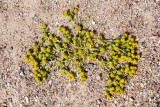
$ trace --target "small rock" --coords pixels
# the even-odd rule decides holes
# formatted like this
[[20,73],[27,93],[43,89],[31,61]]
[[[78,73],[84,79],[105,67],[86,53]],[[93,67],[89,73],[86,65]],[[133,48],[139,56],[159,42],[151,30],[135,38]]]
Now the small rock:
[[49,80],[48,84],[51,85],[52,81],[53,80]]
[[20,72],[20,76],[24,76],[24,73],[22,72]]
[[55,26],[58,26],[59,24],[59,22],[57,22],[56,21]]
[[27,96],[26,98],[25,96],[26,103],[27,105],[29,101]]
[[99,104],[103,102],[101,101],[103,100],[99,99],[97,100],[97,104]]
[[160,44],[160,39],[158,42],[159,46]]
[[94,20],[93,19],[91,23],[94,25],[96,24],[96,21]]
[[100,80],[100,76],[99,75],[95,77],[97,78],[95,79]]

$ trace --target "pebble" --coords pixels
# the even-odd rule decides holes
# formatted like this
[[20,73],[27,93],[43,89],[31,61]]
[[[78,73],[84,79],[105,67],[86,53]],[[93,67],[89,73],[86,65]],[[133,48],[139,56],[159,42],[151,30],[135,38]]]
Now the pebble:
[[27,105],[29,101],[27,96],[26,98],[25,96],[26,103]]
[[52,80],[49,80],[48,84],[51,85],[52,84]]
[[103,100],[99,99],[97,100],[97,104],[99,104],[103,102],[101,101]]
[[95,20],[92,20],[91,22],[94,26],[96,24]]
[[20,73],[20,76],[24,76],[24,72],[22,70]]
[[160,39],[158,42],[159,46],[160,44]]
[[97,78],[95,79],[100,80],[100,76],[99,75],[95,77]]
[[59,24],[59,22],[57,22],[56,21],[55,26],[58,26]]

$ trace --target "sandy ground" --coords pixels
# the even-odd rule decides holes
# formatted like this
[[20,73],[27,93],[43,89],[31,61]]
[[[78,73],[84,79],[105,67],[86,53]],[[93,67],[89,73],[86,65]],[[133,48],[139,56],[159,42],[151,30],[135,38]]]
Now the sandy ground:
[[[159,0],[0,0],[0,107],[160,107],[160,38],[158,34],[160,35],[160,4]],[[119,97],[115,97],[108,101],[103,95],[103,91],[106,85],[105,80],[105,73],[91,67],[92,70],[88,73],[88,78],[86,82],[82,84],[75,80],[73,81],[69,81],[58,72],[52,70],[46,82],[37,85],[32,77],[31,78],[29,66],[23,62],[23,57],[25,54],[25,50],[29,48],[32,41],[36,40],[40,33],[39,26],[43,23],[48,24],[50,29],[54,31],[57,25],[68,24],[68,23],[65,17],[61,17],[62,10],[69,8],[76,4],[80,4],[80,11],[78,16],[81,20],[88,16],[92,20],[85,22],[86,28],[95,29],[99,32],[104,33],[107,38],[112,35],[116,37],[120,34],[127,31],[136,36],[139,43],[139,51],[142,52],[142,58],[138,63],[139,67],[135,76],[127,81],[125,93]]]

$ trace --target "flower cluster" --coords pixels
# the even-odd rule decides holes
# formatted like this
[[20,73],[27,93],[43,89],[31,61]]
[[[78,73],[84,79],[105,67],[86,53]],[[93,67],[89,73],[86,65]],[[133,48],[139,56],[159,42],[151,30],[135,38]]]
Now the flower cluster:
[[[49,37],[49,32],[48,34],[45,30],[43,33],[43,37],[39,39],[39,42],[33,42],[32,44],[32,48],[27,50],[26,53],[27,54],[24,58],[24,61],[30,63],[30,66],[32,69],[33,76],[38,84],[40,82],[43,80],[46,80],[48,72],[49,72],[49,68],[45,66],[49,63],[49,62],[52,57],[53,57],[53,53],[52,52],[53,50],[51,46],[49,45],[44,44],[49,41],[51,41],[47,38]],[[46,25],[43,25],[39,28],[43,29],[46,29]]]
[[[125,84],[128,74],[131,78],[137,69],[137,62],[139,58],[140,60],[140,55],[136,51],[138,43],[136,42],[134,38],[130,36],[126,33],[123,34],[119,37],[115,39],[109,40],[108,41],[100,34],[98,34],[94,31],[89,30],[83,27],[82,23],[76,21],[75,16],[79,10],[79,6],[77,5],[71,9],[66,9],[68,10],[63,11],[62,15],[67,16],[68,20],[74,22],[73,30],[68,27],[63,25],[56,27],[60,34],[53,34],[49,32],[48,27],[44,24],[40,26],[43,36],[37,41],[32,43],[32,48],[27,50],[26,53],[27,54],[24,58],[25,62],[30,64],[32,70],[33,76],[38,84],[43,80],[46,80],[47,75],[52,68],[58,70],[62,75],[66,76],[70,80],[74,80],[72,79],[78,78],[80,82],[86,81],[87,77],[87,71],[85,71],[84,66],[89,63],[96,64],[101,67],[104,72],[109,70],[107,84],[108,84],[107,89],[103,92],[107,99],[116,94],[118,97],[124,90]],[[108,54],[108,50],[109,52],[109,57]]]
[[74,16],[79,10],[79,5],[77,5],[71,9],[64,10],[62,13],[62,15],[67,16],[69,21],[73,21],[74,20]]
[[[40,38],[38,42],[34,42],[32,43],[33,47],[33,49],[29,49],[27,52],[27,56],[24,57],[25,62],[30,62],[32,66],[33,70],[34,77],[38,83],[43,80],[45,80],[48,72],[46,69],[47,67],[50,68],[50,62],[53,62],[52,66],[53,66],[58,69],[59,69],[60,73],[64,75],[67,75],[68,79],[71,80],[78,76],[80,82],[84,82],[87,78],[87,71],[85,71],[83,66],[88,63],[92,63],[97,64],[97,63],[102,61],[103,60],[97,58],[101,56],[106,52],[106,46],[107,46],[104,40],[102,35],[98,35],[93,31],[88,30],[83,27],[83,25],[75,20],[74,15],[78,12],[79,8],[79,6],[77,5],[71,9],[66,10],[61,13],[65,16],[67,16],[69,21],[73,21],[75,24],[73,31],[74,29],[76,33],[77,34],[73,34],[71,29],[68,28],[70,27],[64,26],[58,26],[57,29],[62,35],[58,36],[49,32],[47,27],[45,24],[40,26],[40,27],[43,31],[43,37]],[[42,72],[42,71],[45,72],[45,77]],[[31,55],[32,56],[32,60],[30,60]]]
[[118,38],[112,41],[108,48],[110,51],[110,57],[108,59],[108,66],[109,66],[111,70],[109,74],[109,79],[108,77],[107,84],[108,84],[107,88],[104,92],[104,94],[107,98],[108,100],[114,93],[115,91],[116,95],[120,95],[123,92],[125,81],[126,76],[129,75],[131,77],[132,77],[137,69],[137,62],[140,57],[140,55],[136,52],[137,46],[138,45],[134,38],[129,36],[127,33],[124,33]]

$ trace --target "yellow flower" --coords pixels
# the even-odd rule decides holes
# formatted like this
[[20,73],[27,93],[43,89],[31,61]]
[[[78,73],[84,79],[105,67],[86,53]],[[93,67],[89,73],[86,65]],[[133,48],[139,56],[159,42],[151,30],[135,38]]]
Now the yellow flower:
[[93,37],[95,35],[94,32],[90,32],[90,36]]
[[82,76],[81,78],[80,76],[80,82],[82,82],[86,81],[87,77],[86,79],[86,76]]
[[31,61],[35,60],[33,56],[31,54],[29,57],[30,62]]
[[121,50],[117,47],[114,47],[115,52],[116,51],[117,51]]
[[113,94],[113,93],[115,89],[114,87],[109,87],[107,90],[111,93],[109,94]]
[[83,28],[79,25],[77,25],[76,28],[77,31],[81,31],[82,29]]
[[105,51],[106,51],[104,47],[99,47],[99,49],[101,53],[105,53]]
[[140,59],[140,55],[139,54],[135,56],[137,59]]
[[119,91],[121,88],[118,86],[116,86],[116,89],[114,90]]
[[124,74],[128,74],[129,70],[128,66],[127,69],[126,67],[124,72],[126,73]]
[[115,43],[115,46],[118,47],[119,45],[119,43]]
[[132,54],[135,53],[134,49],[132,49],[131,52]]
[[56,44],[55,47],[58,51],[61,47],[60,44]]
[[38,56],[39,59],[42,59],[42,54],[39,53]]
[[58,61],[56,62],[58,66],[61,66],[63,64],[62,61]]
[[48,40],[47,44],[50,45],[52,45],[52,41],[50,40]]
[[65,69],[60,69],[61,74],[66,74]]
[[49,53],[45,53],[45,56],[48,57],[51,55]]
[[108,85],[111,85],[112,84],[112,80],[110,79],[108,79],[107,82]]
[[36,46],[37,44],[37,42],[33,42],[32,45],[32,46]]
[[111,97],[111,96],[108,91],[104,91],[104,93],[105,97],[109,100]]
[[47,72],[43,70],[39,70],[39,73],[43,75],[44,74]]
[[49,36],[50,41],[51,40],[53,39],[53,35],[51,33]]
[[75,77],[73,73],[69,73],[68,75],[68,79],[71,80],[73,80]]
[[111,78],[114,78],[115,76],[112,72],[110,75]]
[[36,66],[32,69],[38,71],[40,69],[38,68],[40,67]]
[[68,15],[68,19],[69,21],[73,20],[73,16],[72,15]]
[[108,49],[112,50],[112,45],[109,45]]
[[85,35],[86,31],[87,30],[82,30],[81,34],[84,35]]
[[74,12],[75,15],[78,11],[78,8],[74,8],[73,12]]
[[51,50],[49,47],[47,48],[46,49],[47,52],[51,52]]
[[122,75],[122,71],[118,70],[120,71],[117,71],[118,76],[119,75]]
[[42,79],[44,82],[47,78],[48,77],[42,77]]
[[64,43],[62,44],[63,48],[67,49],[68,47],[68,45]]
[[24,57],[24,61],[27,62],[29,62],[29,56],[28,55]]
[[82,77],[83,75],[84,77],[86,73],[83,71],[81,71],[79,75]]
[[33,70],[32,72],[35,76],[36,74],[37,76],[38,72],[37,70]]
[[43,34],[44,38],[48,38],[48,33],[47,32],[43,32]]
[[67,35],[70,33],[69,30],[65,30],[67,31],[63,32],[66,36]]
[[130,52],[130,49],[128,48],[125,50],[128,52]]
[[133,66],[132,69],[134,69],[136,71],[137,70],[137,66]]
[[35,76],[34,77],[37,83],[40,83],[41,81],[41,79],[39,77]]
[[110,54],[112,56],[116,54],[114,51],[111,51]]
[[44,52],[46,51],[46,48],[45,47],[41,47],[41,51]]
[[46,27],[46,24],[42,24],[40,27],[40,29],[46,29],[47,25]]
[[131,42],[135,41],[134,40],[134,38],[130,37],[128,37],[128,40]]
[[134,47],[137,47],[138,45],[139,44],[135,42],[131,45]]
[[38,72],[37,77],[41,77],[41,74],[39,73]]
[[78,60],[74,60],[73,62],[76,66],[77,64],[78,66],[79,62]]
[[113,59],[117,60],[118,59],[118,55],[112,56],[113,58]]
[[52,42],[54,43],[58,41],[58,38],[57,37],[53,37]]
[[129,76],[132,77],[133,77],[134,74],[131,72],[129,72]]
[[29,50],[28,49],[26,53],[28,54],[26,55],[31,55],[32,53],[31,49],[30,49]]
[[123,33],[122,36],[122,38],[127,38],[128,36],[128,34],[127,33]]
[[40,38],[39,41],[41,43],[45,42],[44,41],[44,38]]
[[132,58],[130,57],[128,57],[127,61],[130,62],[132,62]]
[[131,54],[131,57],[134,59],[136,56],[133,54]]
[[91,47],[91,43],[87,42],[86,45],[86,47]]
[[121,42],[124,43],[125,43],[125,38],[121,38]]
[[65,42],[69,42],[71,40],[67,37],[66,37],[62,40]]
[[117,74],[115,78],[116,80],[120,80],[120,78]]
[[136,58],[135,60],[134,58],[132,61],[133,64],[136,64],[137,62]]
[[120,79],[120,83],[125,83],[125,80],[124,79]]
[[112,62],[110,61],[108,62],[109,66],[110,67],[112,67],[110,68],[114,67]]
[[129,56],[131,56],[131,53],[129,52],[126,54]]
[[63,11],[62,15],[66,16],[67,14],[68,16],[68,10],[64,10],[66,11]]
[[78,9],[79,7],[78,3],[75,7],[76,8]]
[[121,92],[122,91],[117,91],[116,94],[118,96],[120,96]]
[[120,87],[124,88],[122,87],[124,87],[124,83],[120,83],[120,85],[119,83]]
[[78,66],[77,68],[76,66],[76,70],[79,72],[83,71],[82,67]]
[[78,53],[79,55],[83,54],[83,50],[82,49],[78,49]]
[[64,68],[63,68],[59,70],[61,71],[60,72],[63,74],[69,74],[70,73],[69,70],[68,70]]
[[61,52],[61,54],[62,58],[68,59],[66,58],[68,58],[68,54],[65,52]]
[[87,56],[88,61],[89,60],[93,60],[94,59],[92,54],[88,55],[90,56]]
[[133,74],[135,73],[135,70],[132,69],[130,72]]
[[87,38],[90,38],[90,34],[89,31],[85,31],[87,32],[85,34]]

